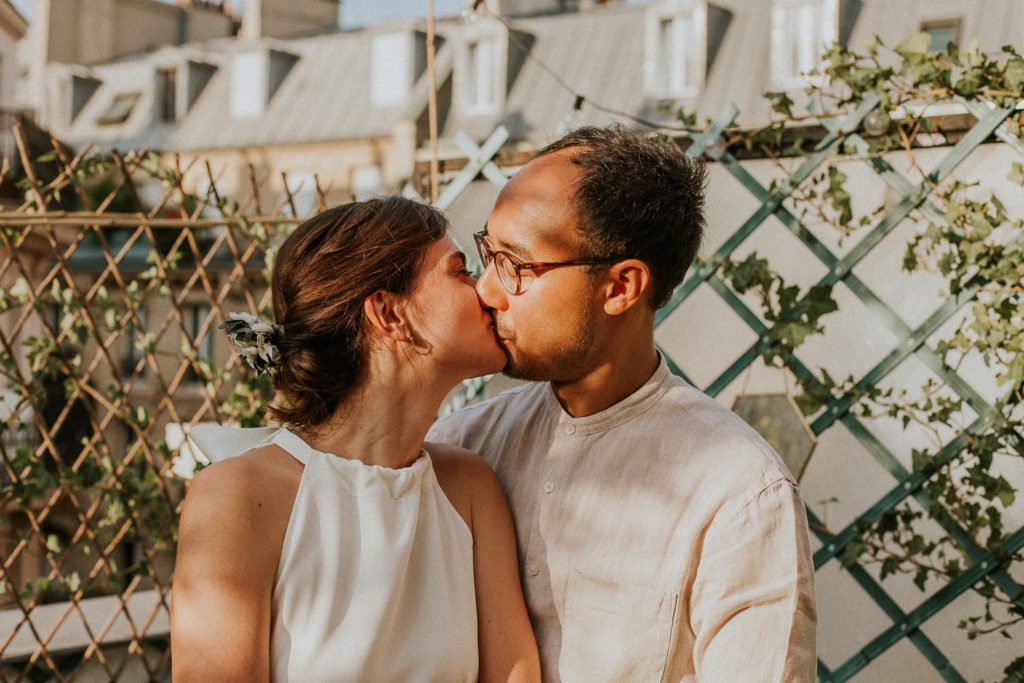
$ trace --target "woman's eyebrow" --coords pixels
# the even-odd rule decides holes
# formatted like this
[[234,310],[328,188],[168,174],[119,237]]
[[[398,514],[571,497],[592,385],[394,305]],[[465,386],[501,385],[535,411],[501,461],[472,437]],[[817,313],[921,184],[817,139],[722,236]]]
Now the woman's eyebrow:
[[449,253],[448,258],[449,263],[454,259],[459,261],[462,265],[466,265],[467,261],[466,256],[462,251],[454,251]]

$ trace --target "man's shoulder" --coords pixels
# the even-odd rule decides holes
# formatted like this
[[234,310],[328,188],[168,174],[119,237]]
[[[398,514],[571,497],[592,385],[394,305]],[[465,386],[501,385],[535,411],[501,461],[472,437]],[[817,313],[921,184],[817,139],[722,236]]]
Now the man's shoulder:
[[671,433],[665,441],[681,445],[676,451],[679,457],[698,464],[705,464],[719,473],[727,473],[735,482],[753,490],[761,486],[768,486],[780,480],[795,481],[781,458],[757,431],[721,403],[677,377],[671,377],[669,389],[660,403],[660,421]]
[[467,431],[486,424],[489,429],[500,429],[504,424],[503,418],[514,414],[519,415],[523,409],[535,404],[539,393],[547,389],[547,383],[531,382],[504,391],[493,397],[466,407],[436,421],[431,428],[427,437],[429,441],[462,445]]

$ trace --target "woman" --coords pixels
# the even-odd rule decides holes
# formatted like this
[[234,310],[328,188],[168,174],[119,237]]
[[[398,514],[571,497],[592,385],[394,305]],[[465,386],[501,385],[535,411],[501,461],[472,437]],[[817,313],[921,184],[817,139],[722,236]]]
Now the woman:
[[[173,677],[175,681],[405,681],[540,680],[537,654],[519,583],[511,520],[503,494],[492,472],[474,454],[422,441],[444,397],[463,379],[500,370],[505,362],[488,314],[480,307],[465,259],[447,235],[447,221],[435,209],[403,198],[383,198],[331,208],[301,224],[279,249],[272,277],[273,308],[278,328],[256,326],[247,332],[261,343],[242,352],[255,368],[269,366],[280,401],[270,412],[287,427],[269,431],[262,445],[202,470],[190,485],[181,516],[171,618]],[[246,333],[244,319],[229,321],[234,338]],[[242,429],[238,437],[213,441],[243,449]]]

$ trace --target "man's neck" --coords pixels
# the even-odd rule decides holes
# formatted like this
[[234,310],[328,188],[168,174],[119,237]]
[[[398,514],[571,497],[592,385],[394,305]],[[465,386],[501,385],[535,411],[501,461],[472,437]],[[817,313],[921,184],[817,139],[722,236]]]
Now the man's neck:
[[633,394],[648,381],[657,369],[659,363],[658,354],[654,346],[652,333],[651,338],[645,344],[629,344],[611,348],[592,370],[583,377],[571,383],[551,383],[554,394],[564,410],[572,417],[584,417],[598,413],[618,403]]

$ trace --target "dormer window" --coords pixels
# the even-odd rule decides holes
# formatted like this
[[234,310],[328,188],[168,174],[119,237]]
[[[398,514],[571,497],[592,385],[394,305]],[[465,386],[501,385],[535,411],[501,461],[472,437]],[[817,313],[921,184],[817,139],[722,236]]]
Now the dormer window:
[[234,54],[231,61],[230,111],[233,118],[237,120],[249,120],[257,118],[264,113],[268,104],[298,58],[297,56],[275,50],[259,50]]
[[652,5],[647,16],[647,36],[645,46],[645,73],[646,89],[650,97],[660,100],[677,99],[697,96],[704,85],[707,61],[707,20],[705,0],[663,0]]
[[787,90],[805,87],[814,80],[807,72],[821,68],[823,52],[838,39],[837,0],[774,0],[772,15],[771,72],[772,87]]
[[107,108],[96,121],[99,126],[119,125],[124,123],[130,118],[135,106],[141,97],[141,93],[134,92],[116,94]]
[[504,105],[507,94],[507,85],[509,58],[509,36],[507,27],[496,20],[480,19],[475,22],[463,25],[457,42],[453,78],[456,104],[461,114],[469,116],[491,116],[499,113]]
[[186,116],[210,80],[217,67],[213,65],[191,59],[158,65],[154,72],[153,101],[153,121],[163,124],[174,124]]
[[469,109],[475,112],[484,112],[495,109],[498,104],[496,83],[497,41],[491,36],[480,38],[469,43],[468,50],[466,90],[466,102]]
[[67,87],[70,96],[69,101],[70,108],[68,122],[73,123],[102,84],[98,79],[85,75],[72,74]]
[[178,72],[176,68],[164,68],[157,71],[156,93],[157,119],[163,123],[174,123],[177,119],[177,90]]
[[231,62],[230,113],[235,120],[244,120],[257,118],[263,113],[268,98],[267,87],[266,61],[263,54],[255,52],[234,55]]
[[959,44],[960,19],[948,19],[948,20],[924,22],[921,26],[921,30],[929,34],[930,38],[930,42],[929,51],[935,53],[945,53],[949,43]]

